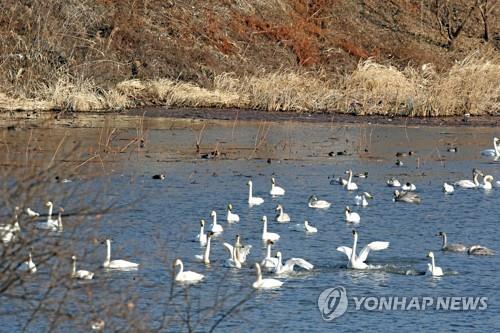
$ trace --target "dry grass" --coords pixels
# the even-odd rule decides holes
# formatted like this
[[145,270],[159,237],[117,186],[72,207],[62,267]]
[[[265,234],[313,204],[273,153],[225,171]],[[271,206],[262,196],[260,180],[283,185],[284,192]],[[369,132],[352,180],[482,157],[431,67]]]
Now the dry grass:
[[431,106],[433,116],[440,116],[444,115],[449,116],[467,113],[473,115],[500,114],[500,56],[496,55],[481,56],[477,54],[473,54],[462,61],[455,64],[447,74],[438,79],[431,92],[429,102]]
[[273,73],[266,73],[256,76],[248,76],[241,78],[237,78],[233,75],[227,74],[220,75],[215,78],[214,83],[216,88],[223,91],[228,91],[236,93],[240,96],[241,106],[246,108],[273,111],[306,111],[310,112],[331,110],[333,107],[338,96],[338,92],[330,87],[332,82],[319,78],[321,75],[309,73],[298,73],[287,71],[281,71]]
[[54,110],[54,105],[46,101],[41,101],[25,98],[16,98],[8,96],[5,94],[0,92],[0,110],[14,111],[19,110]]
[[359,115],[422,116],[450,116],[468,113],[475,115],[496,114],[500,113],[500,57],[493,54],[474,54],[455,64],[448,73],[438,74],[430,63],[417,68],[409,66],[402,71],[393,66],[379,64],[370,59],[359,64],[356,70],[340,79],[332,79],[323,71],[312,72],[281,70],[240,77],[233,73],[226,73],[214,76],[210,89],[191,83],[168,79],[142,80],[137,79],[124,81],[109,89],[99,88],[93,81],[62,76],[53,85],[37,89],[40,99],[14,98],[0,93],[0,108],[10,110],[29,109],[87,111],[112,110],[149,105],[156,105],[168,107],[192,107],[243,108],[273,111],[314,112],[346,112]]
[[381,114],[382,115],[412,115],[414,111],[415,101],[419,99],[421,92],[421,88],[418,83],[418,79],[415,71],[402,72],[394,67],[381,65],[369,60],[359,64],[357,69],[350,75],[346,79],[344,85],[344,102],[343,110],[349,112],[361,115]]

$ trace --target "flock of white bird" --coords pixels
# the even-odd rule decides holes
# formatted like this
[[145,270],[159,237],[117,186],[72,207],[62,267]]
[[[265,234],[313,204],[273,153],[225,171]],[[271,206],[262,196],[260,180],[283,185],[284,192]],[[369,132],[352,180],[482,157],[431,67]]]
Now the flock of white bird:
[[[284,282],[273,278],[262,278],[262,268],[273,273],[279,278],[293,272],[296,266],[309,271],[315,267],[303,258],[292,258],[283,263],[281,251],[272,256],[272,245],[280,239],[280,234],[268,231],[268,223],[267,216],[262,216],[262,240],[267,243],[267,255],[260,263],[255,264],[257,279],[252,285],[255,289],[263,289],[280,287]],[[379,251],[389,248],[389,242],[381,241],[370,242],[357,254],[358,231],[352,230],[353,242],[352,247],[342,246],[338,247],[337,251],[344,253],[348,260],[348,268],[364,270],[374,268],[366,263],[370,251]],[[212,223],[206,232],[205,228],[205,221],[200,219],[200,230],[194,240],[204,246],[203,253],[194,257],[205,265],[210,263],[211,240],[213,236],[224,232],[223,226],[217,222],[217,212],[211,211]],[[457,181],[452,184],[443,183],[443,193],[452,194],[455,186],[467,189],[479,188],[490,191],[493,187],[493,176],[485,175],[479,169],[473,169],[471,180],[467,179]],[[224,242],[223,245],[230,257],[224,262],[225,266],[238,269],[245,263],[252,246],[242,244],[240,235],[236,235],[235,245]],[[409,182],[402,185],[396,178],[391,178],[386,181],[387,186],[401,189],[395,190],[393,200],[403,202],[417,204],[421,202],[420,196],[416,193],[417,187]],[[468,247],[462,244],[447,244],[447,233],[441,232],[436,235],[442,237],[442,251],[463,252],[473,255],[494,255],[493,251],[481,245],[475,245]],[[52,219],[53,205],[49,200],[46,205],[48,209],[48,217],[46,221],[35,223],[36,228],[56,232],[63,232],[62,215],[63,209],[61,208],[57,219]],[[123,260],[111,260],[111,240],[106,240],[107,251],[106,258],[101,267],[108,269],[129,270],[138,269],[139,264]],[[20,208],[16,207],[14,223],[0,225],[0,239],[5,244],[12,242],[21,231],[17,217]],[[180,266],[175,275],[175,281],[189,283],[198,282],[204,279],[205,275],[190,271],[185,271],[182,260],[178,258],[174,262],[174,267]],[[353,181],[353,177],[366,178],[368,173],[354,175],[352,171],[347,169],[348,179],[338,178],[338,183],[348,191],[358,191],[358,186]],[[83,279],[88,280],[93,278],[94,273],[89,271],[76,269],[76,256],[73,256],[72,277],[76,279]],[[443,270],[436,265],[434,252],[429,252],[428,274],[439,277],[444,275]],[[308,207],[316,209],[327,209],[331,207],[331,203],[325,200],[320,200],[313,194],[308,201]],[[264,204],[264,198],[253,196],[253,182],[248,180],[248,203],[250,207]],[[361,220],[361,216],[346,205],[344,211],[346,223],[358,224]],[[354,205],[359,206],[367,206],[373,197],[369,192],[364,192],[354,197]],[[494,137],[494,148],[481,151],[481,155],[500,158],[500,140]],[[280,203],[276,208],[276,223],[289,223],[291,219]],[[33,273],[37,271],[30,252],[27,261],[18,266],[18,270]],[[285,196],[285,190],[276,184],[275,178],[271,178],[271,188],[269,194],[273,197]],[[227,204],[227,223],[236,223],[240,221],[239,217],[233,210],[232,204]],[[315,233],[319,231],[306,220],[303,224],[297,224],[295,229],[309,233]],[[34,219],[41,215],[27,207],[26,214]],[[482,183],[478,178],[483,176]],[[500,186],[498,180],[495,185]]]
[[[274,273],[279,277],[293,272],[295,266],[311,271],[315,266],[301,258],[291,258],[283,265],[281,252],[277,251],[276,256],[272,256],[272,245],[281,238],[279,234],[268,231],[268,219],[264,215],[261,220],[263,224],[262,235],[262,240],[267,242],[267,255],[260,263],[255,264],[257,278],[252,287],[259,289],[274,288],[282,286],[283,282],[277,279],[262,277],[262,267]],[[366,263],[370,251],[380,251],[388,248],[390,243],[383,241],[377,241],[369,243],[357,254],[358,232],[353,230],[353,247],[342,246],[338,247],[337,251],[344,253],[348,260],[348,268],[360,270],[374,268]],[[195,240],[205,247],[204,253],[195,257],[206,264],[210,263],[210,241],[212,236],[223,232],[223,227],[217,223],[217,212],[212,211],[211,216],[213,220],[208,232],[205,234],[205,220],[200,220],[200,230]],[[452,194],[455,186],[467,189],[478,188],[489,190],[493,188],[493,176],[485,175],[478,169],[473,169],[473,180],[459,180],[452,184],[444,183],[442,190],[447,194]],[[394,191],[394,201],[418,204],[422,201],[420,197],[416,192],[417,188],[415,184],[409,183],[401,184],[396,178],[391,178],[386,181],[387,186],[401,189]],[[235,245],[223,243],[230,256],[224,264],[229,267],[240,268],[244,264],[252,246],[241,244],[241,237],[237,234]],[[465,252],[471,255],[493,255],[494,251],[480,245],[475,245],[468,247],[462,244],[448,244],[446,233],[440,231],[437,235],[443,238],[442,251]],[[175,264],[180,266],[180,270],[176,275],[176,280],[184,282],[197,282],[204,279],[204,275],[190,271],[185,271],[181,259],[176,259]],[[354,175],[352,170],[346,170],[347,180],[339,177],[336,181],[348,191],[358,191],[358,185],[353,181],[353,177],[366,178],[367,172]],[[442,268],[436,265],[434,252],[428,252],[430,262],[426,273],[435,277],[439,277],[444,275]],[[331,203],[325,200],[320,200],[313,194],[309,199],[308,204],[309,208],[324,209],[330,208]],[[248,206],[257,206],[264,203],[264,198],[253,196],[253,184],[250,179],[247,183],[249,189],[248,196]],[[354,211],[347,205],[344,210],[346,223],[358,223],[362,220],[360,214]],[[354,205],[359,206],[368,206],[369,200],[374,198],[369,192],[363,192],[354,197]],[[291,219],[280,203],[276,208],[276,223],[288,223]],[[494,138],[494,149],[488,149],[481,152],[482,156],[500,157],[500,142],[499,138]],[[274,176],[271,181],[270,196],[276,197],[285,195],[285,189],[277,185]],[[319,231],[306,220],[303,224],[296,224],[296,230],[308,233],[315,233]],[[227,205],[227,223],[239,222],[239,216],[233,212],[232,204]],[[482,184],[478,179],[483,176]],[[495,184],[500,186],[500,181]]]
[[[20,212],[20,208],[15,206],[14,218],[13,223],[0,225],[0,240],[5,246],[16,240],[22,231],[18,219]],[[62,213],[64,209],[60,208],[57,220],[52,218],[53,210],[53,203],[49,201],[45,204],[48,208],[47,221],[35,222],[35,228],[49,232],[63,233]],[[133,270],[138,268],[139,264],[123,260],[111,260],[111,239],[106,239],[107,251],[106,257],[102,265],[103,268],[113,270]],[[76,279],[87,280],[92,280],[95,273],[87,270],[77,270],[76,267],[77,258],[73,254],[72,259],[72,266],[71,277]],[[29,252],[27,260],[19,265],[16,270],[20,272],[36,273],[37,269],[36,265],[33,260],[31,251]],[[30,218],[35,219],[40,218],[40,213],[36,212],[30,208],[26,208],[25,212]]]

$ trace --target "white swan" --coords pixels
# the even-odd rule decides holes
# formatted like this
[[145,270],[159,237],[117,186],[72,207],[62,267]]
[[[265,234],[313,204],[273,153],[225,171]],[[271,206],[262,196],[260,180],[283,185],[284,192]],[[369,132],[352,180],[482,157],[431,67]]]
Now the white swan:
[[111,241],[110,239],[106,239],[107,251],[106,260],[104,261],[102,266],[105,268],[114,269],[137,269],[139,266],[139,264],[131,262],[124,260],[112,260],[111,262]]
[[36,265],[35,264],[32,259],[32,255],[29,251],[28,260],[24,262],[19,266],[18,270],[23,272],[36,273],[37,269]]
[[290,222],[290,216],[286,213],[284,212],[283,207],[281,204],[278,204],[275,210],[279,213],[276,216],[276,221],[281,223],[285,223]]
[[243,246],[240,241],[241,239],[240,235],[236,235],[236,241],[234,246],[228,243],[223,243],[224,246],[228,251],[231,257],[225,261],[225,266],[236,268],[241,268],[242,264],[245,263],[247,257],[252,247],[251,245]]
[[492,184],[494,179],[493,176],[489,175],[485,175],[483,179],[483,183],[478,185],[478,187],[486,190],[490,190],[494,187],[493,186]]
[[339,185],[346,186],[348,182],[348,181],[339,176],[336,180],[336,181]]
[[242,268],[242,264],[238,259],[234,250],[234,247],[228,243],[223,243],[223,244],[230,254],[230,258],[228,259],[224,262],[224,266],[232,268],[238,268],[238,269]]
[[248,188],[249,186],[248,202],[250,206],[257,205],[261,205],[264,201],[264,199],[259,197],[254,197],[253,194],[253,184],[251,180],[250,180],[247,182]]
[[174,263],[174,270],[177,265],[181,266],[179,271],[176,275],[175,277],[175,281],[180,282],[197,282],[203,279],[204,275],[191,271],[184,271],[183,263],[180,259],[176,259]]
[[276,185],[275,179],[273,176],[271,179],[271,186],[270,195],[273,196],[282,196],[285,194],[285,190],[283,188]]
[[249,254],[252,247],[252,245],[242,245],[240,241],[241,241],[241,237],[238,233],[236,236],[236,241],[234,247],[234,252],[237,258],[240,263],[245,263],[246,259]]
[[486,247],[479,245],[472,245],[467,252],[470,255],[494,255],[495,253],[494,251]]
[[77,259],[76,256],[72,256],[72,262],[73,260],[72,266],[72,270],[71,277],[77,279],[85,280],[89,280],[93,279],[94,273],[86,270],[76,270],[76,263]]
[[317,233],[318,231],[319,230],[315,227],[311,226],[307,220],[305,220],[304,223],[304,229],[306,233]]
[[349,177],[346,185],[346,189],[349,191],[353,191],[358,189],[358,185],[353,182],[352,181],[353,173],[351,169],[350,169],[346,171],[346,174],[349,174]]
[[18,233],[20,233],[21,229],[18,221],[18,217],[19,207],[15,207],[14,214],[14,223],[12,223],[4,224],[0,225],[0,238],[4,244],[8,244],[16,238]]
[[326,209],[330,207],[331,205],[331,203],[325,200],[320,200],[314,195],[309,196],[308,205],[311,208],[322,209]]
[[260,266],[257,262],[255,264],[257,279],[252,285],[253,288],[258,289],[264,289],[277,288],[282,286],[283,282],[276,279],[267,278],[263,280]]
[[211,243],[211,239],[214,234],[213,232],[208,232],[207,235],[207,242],[204,251],[201,255],[195,255],[196,260],[197,260],[204,263],[205,264],[210,264],[210,255]]
[[366,192],[364,192],[360,195],[357,195],[354,197],[354,201],[355,205],[360,206],[366,207],[370,203],[368,203],[367,199],[373,199],[373,197],[370,193]]
[[239,222],[240,220],[240,219],[239,215],[232,212],[233,208],[232,204],[230,202],[227,207],[227,221],[228,223]]
[[37,212],[32,210],[32,209],[28,207],[27,209],[26,207],[26,213],[27,213],[29,217],[36,217],[40,216],[40,213]]
[[346,222],[351,223],[359,223],[360,221],[360,216],[358,213],[354,212],[353,213],[349,207],[350,206],[346,206],[344,210],[345,218]]
[[266,268],[268,269],[272,269],[276,267],[278,263],[278,259],[276,257],[272,256],[272,250],[271,248],[274,243],[271,241],[267,241],[266,257],[261,261],[261,265]]
[[388,182],[386,182],[389,187],[400,187],[401,185],[399,181],[393,177],[390,178],[386,181]]
[[279,275],[283,275],[293,273],[295,265],[296,265],[304,269],[309,271],[313,269],[314,267],[312,264],[305,260],[301,258],[291,258],[286,261],[284,265],[283,266],[282,259],[282,255],[280,251],[278,251],[276,255],[276,257],[278,260],[277,266],[274,269],[274,273]]
[[54,204],[50,201],[49,200],[46,204],[46,205],[48,208],[48,214],[47,223],[52,223],[57,224],[57,221],[52,219],[53,205]]
[[401,191],[395,190],[393,196],[393,201],[396,202],[396,201],[409,203],[413,203],[417,204],[421,203],[421,199],[419,195],[413,192],[403,191]]
[[481,151],[481,155],[491,157],[500,157],[500,139],[496,137],[494,137],[493,141],[494,149],[488,149]]
[[453,185],[458,186],[462,188],[477,188],[479,185],[478,177],[481,176],[483,176],[483,173],[475,168],[472,170],[473,180],[460,180],[454,183]]
[[194,241],[199,242],[201,246],[205,246],[207,242],[207,236],[204,231],[205,222],[202,218],[200,221],[200,231],[196,236]]
[[52,211],[52,205],[49,209],[49,217],[46,222],[38,222],[34,225],[38,229],[54,231],[62,232],[64,228],[63,229],[62,218],[62,212],[64,212],[64,208],[60,207],[59,209],[59,213],[56,220],[51,219]]
[[444,193],[451,194],[454,192],[454,186],[449,184],[445,182],[443,185],[443,189],[442,187]]
[[432,251],[428,253],[427,257],[431,258],[431,263],[428,263],[428,267],[427,274],[429,274],[435,277],[439,277],[444,275],[441,267],[436,266],[435,263],[434,253]]
[[217,215],[215,211],[212,211],[211,213],[212,221],[212,225],[210,226],[210,230],[214,233],[216,234],[221,233],[223,232],[223,228],[222,225],[218,224],[217,221]]
[[402,186],[401,189],[404,191],[416,191],[416,186],[413,184],[408,182]]
[[263,223],[263,229],[262,236],[262,240],[267,241],[267,240],[276,241],[280,238],[280,235],[276,233],[272,233],[267,231],[267,216],[263,216],[261,220]]
[[344,246],[338,247],[337,250],[345,254],[349,258],[348,267],[355,269],[366,269],[370,267],[365,262],[371,250],[372,251],[376,251],[383,250],[388,248],[390,243],[388,242],[376,241],[370,243],[362,249],[359,256],[357,256],[356,251],[358,235],[355,229],[352,232],[354,240],[352,249],[348,247]]

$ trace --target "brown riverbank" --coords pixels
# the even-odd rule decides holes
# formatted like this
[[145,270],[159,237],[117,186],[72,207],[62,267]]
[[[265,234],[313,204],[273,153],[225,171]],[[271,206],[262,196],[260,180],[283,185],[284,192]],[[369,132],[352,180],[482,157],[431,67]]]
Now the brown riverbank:
[[420,117],[383,116],[377,115],[363,116],[341,113],[307,113],[285,112],[263,112],[259,110],[240,109],[194,108],[177,108],[145,107],[125,110],[118,112],[63,112],[41,111],[13,111],[0,113],[0,127],[19,127],[42,126],[46,125],[59,127],[104,127],[111,119],[116,127],[135,127],[143,119],[155,121],[168,121],[172,119],[184,120],[190,123],[194,122],[215,121],[229,121],[233,122],[242,121],[277,122],[289,121],[298,122],[344,124],[370,124],[404,126],[430,126],[453,127],[500,127],[500,116],[482,116]]

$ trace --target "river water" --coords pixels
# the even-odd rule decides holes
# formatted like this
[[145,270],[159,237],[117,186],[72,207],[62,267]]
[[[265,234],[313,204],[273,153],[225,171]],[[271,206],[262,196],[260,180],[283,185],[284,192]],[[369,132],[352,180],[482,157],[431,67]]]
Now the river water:
[[[500,244],[497,234],[500,212],[499,187],[490,191],[456,189],[452,196],[441,192],[442,183],[471,178],[472,167],[500,179],[499,163],[479,155],[481,149],[491,148],[495,128],[404,127],[372,125],[347,125],[282,122],[231,121],[203,122],[146,119],[143,125],[144,147],[134,145],[125,153],[117,154],[105,164],[93,163],[88,169],[104,171],[94,177],[86,176],[82,166],[80,175],[68,174],[73,182],[59,185],[62,193],[82,189],[99,189],[103,181],[108,185],[102,191],[103,200],[112,198],[127,208],[104,216],[96,231],[99,236],[113,238],[113,256],[141,263],[136,272],[108,272],[99,268],[105,254],[105,247],[99,244],[81,265],[96,272],[94,292],[104,298],[108,295],[128,294],[135,299],[137,312],[143,313],[144,326],[152,330],[187,331],[185,314],[190,312],[193,331],[208,331],[234,305],[248,296],[247,300],[216,325],[218,331],[360,331],[495,331],[500,329],[499,256],[474,256],[440,251],[441,239],[434,234],[446,231],[450,242],[484,245],[498,252]],[[285,283],[279,289],[253,292],[251,286],[255,278],[254,263],[264,259],[265,249],[261,236],[263,214],[269,217],[269,230],[282,236],[272,249],[282,251],[284,259],[298,256],[314,264],[314,270],[279,279]],[[365,308],[357,310],[352,297],[487,297],[487,309],[479,311],[424,310],[369,311]],[[83,161],[103,131],[98,128],[49,128],[43,126],[32,130],[23,129],[3,134],[14,142],[23,142],[30,134],[47,149],[47,159],[64,136],[79,143]],[[347,258],[335,248],[343,245],[352,247],[352,229],[359,233],[358,249],[373,241],[387,241],[391,244],[387,250],[369,253],[368,262],[379,269],[360,271],[347,269]],[[186,268],[206,275],[203,281],[189,288],[189,308],[185,306],[185,298],[167,299],[172,279],[172,261],[181,257]],[[203,250],[193,239],[199,230],[199,219],[204,218],[210,225],[212,209],[216,211],[225,232],[213,239],[210,266],[195,262],[194,256]],[[324,289],[343,286],[347,292],[349,303],[346,313],[331,321],[324,321],[316,301]],[[222,242],[234,243],[235,234],[241,235],[243,243],[253,245],[247,263],[239,270],[222,267],[227,255]],[[389,177],[414,183],[423,202],[418,205],[392,202],[392,189],[384,184]],[[356,173],[368,172],[368,178],[354,178],[360,190],[352,193],[331,181],[350,168]],[[441,279],[422,274],[427,269],[428,251],[433,251],[445,274]],[[263,197],[265,201],[261,206],[248,207],[246,181],[253,180],[254,194]],[[333,203],[328,210],[313,210],[306,205],[311,194]],[[201,137],[201,153],[217,148],[223,155],[216,159],[201,159],[195,150],[196,137]],[[120,128],[116,146],[123,146],[139,132],[136,128]],[[343,209],[347,204],[361,215],[361,222],[355,225],[344,222]],[[353,195],[365,190],[374,196],[367,207],[354,207]],[[274,222],[275,208],[280,202],[293,220],[287,224]],[[284,197],[272,198],[269,194],[271,176],[287,191]],[[298,233],[293,227],[306,219],[320,231],[315,234]],[[230,225],[225,220],[225,207],[230,202],[242,220]],[[19,322],[2,320],[0,331],[11,332],[19,329]],[[42,265],[31,281],[33,289],[46,275]],[[396,152],[415,152],[400,158],[405,165],[396,166]],[[166,174],[166,180],[153,180],[152,174]],[[34,331],[45,327],[41,321],[28,329]],[[161,327],[164,316],[174,319]],[[458,152],[448,152],[449,147],[458,147]],[[43,202],[39,202],[35,209],[43,210]],[[61,204],[75,205],[66,198]],[[22,144],[11,149],[22,151]],[[175,291],[183,290],[181,286],[174,286]],[[84,331],[83,326],[71,328]],[[3,301],[2,308],[10,306]]]

